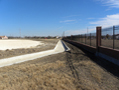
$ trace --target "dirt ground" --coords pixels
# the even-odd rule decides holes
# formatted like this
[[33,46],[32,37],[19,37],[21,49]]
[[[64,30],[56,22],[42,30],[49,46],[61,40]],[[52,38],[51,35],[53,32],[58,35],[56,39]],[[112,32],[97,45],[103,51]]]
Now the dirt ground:
[[100,58],[97,58],[93,55],[70,44],[66,43],[70,48],[71,49],[69,52],[65,52],[58,54],[49,56],[26,62],[0,68],[0,90],[119,90],[119,67],[111,63]]
[[32,39],[35,41],[43,41],[41,42],[45,44],[41,45],[39,45],[35,47],[29,48],[24,49],[26,48],[16,49],[8,50],[10,49],[4,50],[0,50],[0,59],[7,58],[20,55],[33,53],[42,51],[49,50],[54,48],[58,41],[58,39]]

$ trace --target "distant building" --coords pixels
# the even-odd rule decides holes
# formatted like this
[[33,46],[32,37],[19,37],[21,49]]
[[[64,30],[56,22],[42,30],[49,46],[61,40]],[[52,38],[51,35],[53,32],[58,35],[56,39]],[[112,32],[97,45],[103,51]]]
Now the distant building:
[[116,37],[116,39],[119,39],[119,34],[115,35]]
[[56,36],[57,39],[61,37],[57,36]]
[[8,37],[6,36],[0,36],[0,39],[8,39]]

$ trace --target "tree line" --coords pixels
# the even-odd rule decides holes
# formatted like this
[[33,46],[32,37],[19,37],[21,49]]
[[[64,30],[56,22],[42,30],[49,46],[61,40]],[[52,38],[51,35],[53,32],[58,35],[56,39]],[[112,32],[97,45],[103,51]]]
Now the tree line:
[[61,38],[57,36],[26,36],[22,37],[18,36],[8,36],[9,39],[50,39]]

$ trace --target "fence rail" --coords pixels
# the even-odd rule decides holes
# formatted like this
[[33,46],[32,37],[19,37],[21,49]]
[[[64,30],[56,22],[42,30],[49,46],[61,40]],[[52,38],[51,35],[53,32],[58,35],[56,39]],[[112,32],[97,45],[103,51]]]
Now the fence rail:
[[101,42],[102,43],[101,46],[103,46],[115,49],[119,49],[119,26],[112,26],[114,27],[110,27],[108,28],[102,29],[101,34],[102,32],[101,37],[102,37]]
[[85,44],[96,47],[96,33],[90,33],[88,34],[83,34],[77,35],[73,35],[65,37],[65,39],[67,39],[71,40]]
[[[106,47],[115,49],[119,49],[119,24],[118,26],[114,26],[102,29],[101,32],[101,46],[105,46]],[[88,45],[95,47],[96,47],[96,36],[97,38],[96,33],[87,33],[89,34],[85,34],[73,35],[65,37],[67,39],[82,43]]]

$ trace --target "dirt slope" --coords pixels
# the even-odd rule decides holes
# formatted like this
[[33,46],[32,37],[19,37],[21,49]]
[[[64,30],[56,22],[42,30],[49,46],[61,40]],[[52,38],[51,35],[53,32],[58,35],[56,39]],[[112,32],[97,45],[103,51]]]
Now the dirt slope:
[[71,51],[45,57],[31,61],[26,62],[10,66],[0,68],[0,89],[3,90],[119,90],[119,78],[118,80],[119,75],[118,73],[119,69],[118,67],[116,68],[108,62],[103,62],[107,65],[111,65],[111,69],[109,66],[106,68],[100,65],[99,63],[102,63],[101,60],[94,57],[90,53],[84,52],[82,50],[75,47],[67,43],[68,46],[70,47]]

